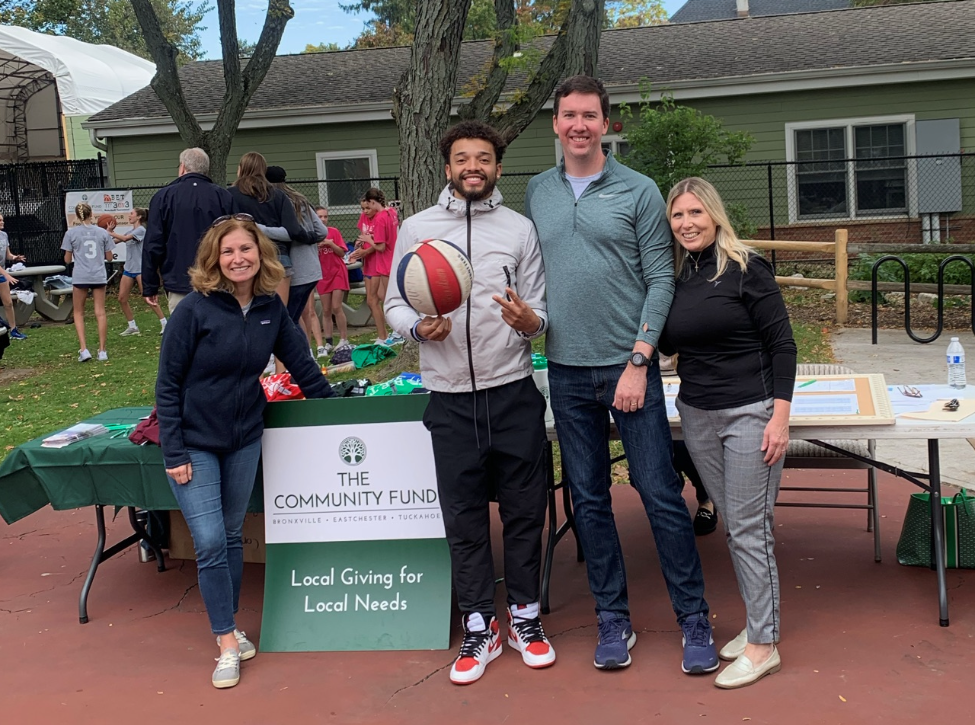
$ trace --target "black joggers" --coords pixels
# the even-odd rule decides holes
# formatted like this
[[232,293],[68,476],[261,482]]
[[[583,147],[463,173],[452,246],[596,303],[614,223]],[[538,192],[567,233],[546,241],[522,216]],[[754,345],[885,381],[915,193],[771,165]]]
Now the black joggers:
[[432,435],[439,494],[452,564],[453,582],[461,612],[494,615],[495,572],[490,541],[490,501],[497,500],[503,529],[504,573],[508,605],[538,602],[540,585],[541,540],[546,506],[544,399],[530,377],[497,387],[468,393],[432,393],[423,421]]

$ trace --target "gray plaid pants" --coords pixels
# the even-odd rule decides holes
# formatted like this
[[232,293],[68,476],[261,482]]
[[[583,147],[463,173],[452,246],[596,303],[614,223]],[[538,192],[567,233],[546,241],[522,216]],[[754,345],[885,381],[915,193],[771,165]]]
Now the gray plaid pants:
[[716,508],[723,518],[727,540],[741,595],[746,606],[748,643],[767,644],[779,641],[780,609],[779,579],[774,553],[774,506],[779,490],[784,458],[771,467],[765,463],[761,447],[764,430],[771,416],[773,405],[772,399],[739,407],[720,410],[703,410],[677,400],[686,445]]

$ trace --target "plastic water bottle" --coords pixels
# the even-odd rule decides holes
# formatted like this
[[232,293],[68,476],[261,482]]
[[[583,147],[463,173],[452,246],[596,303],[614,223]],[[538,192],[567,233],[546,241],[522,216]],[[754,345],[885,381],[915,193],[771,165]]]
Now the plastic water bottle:
[[948,384],[951,388],[964,389],[967,383],[965,368],[965,353],[963,347],[960,343],[958,337],[952,337],[947,350]]
[[551,407],[549,386],[548,379],[548,369],[547,358],[540,354],[532,353],[533,376],[533,380],[539,390],[542,394],[546,401],[546,410],[544,416],[545,423],[554,423],[554,414]]

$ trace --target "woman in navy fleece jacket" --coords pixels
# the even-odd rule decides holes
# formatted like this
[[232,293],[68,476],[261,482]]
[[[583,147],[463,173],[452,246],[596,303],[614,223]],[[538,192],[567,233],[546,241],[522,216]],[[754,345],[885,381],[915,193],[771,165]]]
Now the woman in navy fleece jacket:
[[190,276],[193,289],[172,315],[163,339],[156,390],[160,435],[167,476],[194,539],[201,593],[221,653],[211,681],[216,688],[232,687],[239,681],[239,661],[256,656],[256,648],[235,625],[243,566],[242,525],[254,483],[261,446],[265,397],[258,378],[272,352],[286,364],[307,398],[332,397],[331,388],[308,353],[307,344],[273,290],[285,275],[273,244],[260,232],[249,215],[219,218],[203,237]]

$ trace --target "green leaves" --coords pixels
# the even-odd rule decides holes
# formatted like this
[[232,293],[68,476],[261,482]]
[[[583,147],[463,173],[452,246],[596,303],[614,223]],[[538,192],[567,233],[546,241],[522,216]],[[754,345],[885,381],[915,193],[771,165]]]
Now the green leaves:
[[[719,163],[740,164],[755,139],[747,132],[732,132],[725,130],[720,120],[690,107],[678,105],[671,95],[664,94],[658,103],[650,102],[650,85],[644,81],[642,86],[637,125],[629,124],[630,130],[624,135],[631,151],[620,160],[628,166],[652,178],[665,196],[678,181],[691,176],[704,176],[709,165]],[[634,113],[625,104],[620,111],[624,119],[632,120]]]

